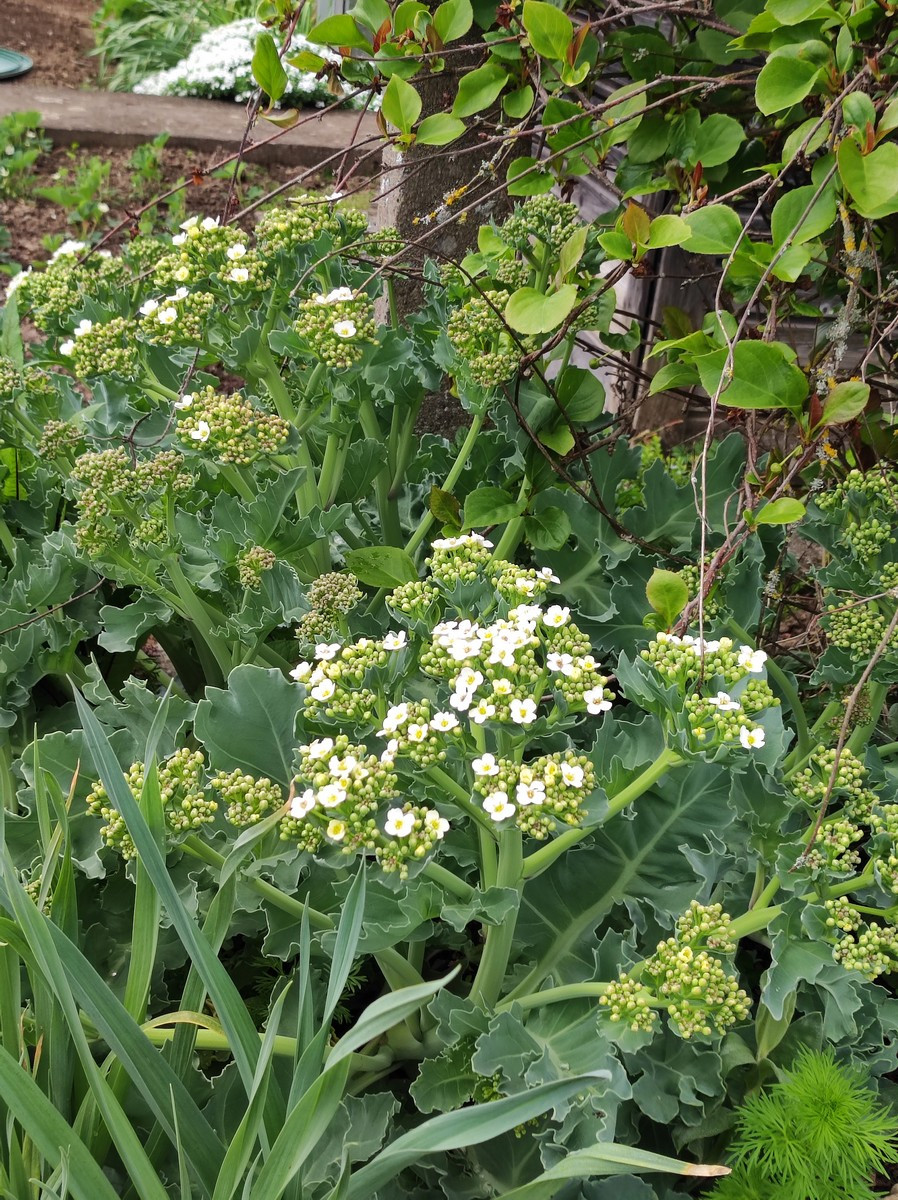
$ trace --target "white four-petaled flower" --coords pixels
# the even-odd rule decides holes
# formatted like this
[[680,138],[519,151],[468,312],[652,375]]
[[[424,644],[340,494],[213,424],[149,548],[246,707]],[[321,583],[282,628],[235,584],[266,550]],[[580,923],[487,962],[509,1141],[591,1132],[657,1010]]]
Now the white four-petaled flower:
[[228,277],[229,281],[242,284],[248,282],[250,277],[248,269],[243,267],[235,267],[230,270]]
[[514,804],[510,803],[506,791],[497,791],[488,795],[482,802],[482,806],[494,822],[500,822],[514,815],[516,809]]
[[304,661],[300,661],[294,669],[290,673],[290,677],[297,682],[301,682],[308,678],[313,669],[311,663]]
[[160,324],[168,326],[174,324],[177,319],[177,311],[173,306],[169,305],[156,311],[156,319]]
[[587,707],[587,712],[592,715],[598,715],[611,709],[612,705],[610,701],[605,698],[604,689],[600,686],[584,692],[583,697]]
[[399,808],[389,809],[384,828],[387,835],[397,838],[404,838],[409,836],[413,830],[415,822],[415,813],[407,813]]
[[329,661],[335,658],[341,649],[341,643],[320,643],[315,645],[315,658],[319,661]]
[[386,634],[383,639],[383,648],[390,651],[397,651],[403,649],[407,643],[407,633],[403,630],[396,632],[391,631]]
[[357,332],[356,324],[351,319],[345,319],[334,323],[333,328],[334,333],[342,339],[349,339],[355,336]]
[[551,605],[543,614],[543,623],[552,628],[559,628],[565,625],[569,621],[570,615],[570,611],[569,607],[556,605]]
[[763,728],[750,729],[746,726],[741,726],[739,734],[742,746],[746,749],[761,749],[765,744],[765,732]]
[[448,732],[458,728],[459,724],[458,718],[452,712],[438,712],[430,719],[430,728],[437,732]]
[[495,757],[492,753],[486,752],[481,756],[473,760],[471,764],[474,774],[479,777],[487,777],[497,775],[500,769],[499,765]]
[[208,441],[211,434],[211,427],[204,419],[197,422],[197,428],[191,431],[190,435],[191,439],[203,444]]
[[316,806],[316,794],[310,787],[300,795],[293,797],[291,804],[290,812],[291,816],[297,819],[301,819],[308,815]]
[[510,714],[512,722],[519,725],[528,725],[537,719],[537,707],[535,701],[531,698],[519,699],[515,698],[510,703]]
[[740,705],[738,701],[734,701],[730,695],[724,691],[719,691],[716,696],[708,698],[708,703],[722,712],[735,711],[739,709]]
[[80,321],[74,330],[73,335],[76,339],[91,331],[93,327],[93,322],[90,320],[85,318]]

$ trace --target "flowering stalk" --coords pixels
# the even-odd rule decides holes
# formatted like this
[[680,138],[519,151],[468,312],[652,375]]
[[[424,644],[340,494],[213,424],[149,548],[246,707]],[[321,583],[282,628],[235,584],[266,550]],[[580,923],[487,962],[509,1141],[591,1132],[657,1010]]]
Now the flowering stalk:
[[[441,490],[451,493],[463,472],[486,418],[486,411],[475,413],[469,428],[466,437],[453,465],[445,479]],[[435,520],[428,508],[405,547],[407,553],[413,554],[424,540]]]
[[618,793],[609,799],[608,811],[599,823],[581,828],[568,830],[553,841],[527,857],[523,863],[523,878],[528,879],[534,877],[546,869],[560,856],[602,826],[610,817],[615,815],[648,791],[669,771],[686,763],[676,751],[665,748],[657,758],[635,779]]

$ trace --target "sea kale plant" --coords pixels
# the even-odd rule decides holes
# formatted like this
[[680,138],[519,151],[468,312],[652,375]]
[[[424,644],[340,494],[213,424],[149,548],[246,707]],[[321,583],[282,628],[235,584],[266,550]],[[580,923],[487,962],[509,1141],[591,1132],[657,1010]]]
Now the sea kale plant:
[[[804,1196],[811,1162],[822,1194],[873,1195],[894,1151],[881,1105],[893,1101],[898,959],[898,516],[890,362],[894,326],[895,68],[888,7],[775,0],[627,13],[590,6],[360,3],[309,31],[328,54],[289,48],[301,11],[279,0],[261,5],[253,110],[289,97],[283,59],[334,98],[381,110],[362,140],[385,139],[407,197],[424,169],[447,159],[458,175],[401,236],[352,206],[363,146],[341,157],[331,193],[300,191],[184,221],[174,236],[135,231],[131,217],[93,241],[68,241],[11,280],[0,330],[0,819],[0,1183],[9,1195],[277,1200],[432,1199],[668,1200],[717,1175],[720,1197]],[[643,312],[640,285],[674,274],[690,283]],[[591,220],[573,198],[584,178],[604,188],[605,208]],[[441,239],[468,224],[469,250],[452,260]],[[428,431],[448,408],[459,424],[453,438]]]

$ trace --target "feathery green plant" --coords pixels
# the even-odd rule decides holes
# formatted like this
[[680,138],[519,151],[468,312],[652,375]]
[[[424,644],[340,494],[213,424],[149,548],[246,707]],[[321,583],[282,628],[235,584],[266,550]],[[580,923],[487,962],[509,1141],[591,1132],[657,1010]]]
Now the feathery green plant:
[[787,1078],[765,1093],[752,1096],[740,1111],[733,1150],[733,1174],[720,1182],[714,1196],[719,1200],[762,1200],[775,1195],[781,1200],[873,1200],[872,1176],[894,1158],[898,1144],[898,1121],[888,1109],[879,1104],[858,1073],[837,1063],[831,1050],[823,1052],[804,1050]]

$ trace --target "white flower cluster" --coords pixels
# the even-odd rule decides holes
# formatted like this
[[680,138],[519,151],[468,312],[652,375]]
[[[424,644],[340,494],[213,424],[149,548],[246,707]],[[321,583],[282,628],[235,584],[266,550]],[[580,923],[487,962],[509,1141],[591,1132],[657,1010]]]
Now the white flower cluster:
[[[731,650],[733,646],[732,640],[726,637],[719,639],[706,639],[690,635],[679,636],[659,631],[654,640],[663,645],[681,647],[697,657]],[[762,650],[743,645],[739,649],[737,656],[737,663],[747,674],[762,674],[767,661],[768,655]]]
[[[133,88],[139,94],[185,96],[245,102],[257,91],[251,65],[257,37],[264,30],[253,18],[246,18],[212,30],[203,35],[187,56],[174,66],[148,75]],[[334,98],[327,88],[327,81],[319,78],[312,72],[299,70],[284,61],[288,80],[286,91],[280,102],[284,107],[322,106],[332,103]],[[340,63],[340,56],[330,50],[313,44],[299,34],[294,34],[290,44],[290,54],[303,50],[312,51],[331,63]],[[350,103],[357,107],[360,102],[354,99]]]

